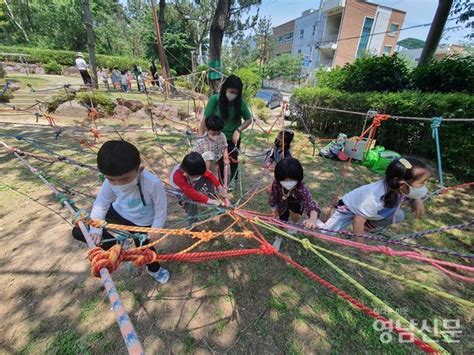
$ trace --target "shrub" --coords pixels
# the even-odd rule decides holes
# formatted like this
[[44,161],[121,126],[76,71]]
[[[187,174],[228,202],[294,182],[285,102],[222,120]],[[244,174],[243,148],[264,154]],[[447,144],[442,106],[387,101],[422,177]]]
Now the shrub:
[[328,71],[328,70],[321,69],[316,72],[316,86],[322,88],[340,89],[344,80],[346,75],[346,71],[342,68],[338,66],[338,67]]
[[178,76],[180,77],[176,78],[174,82],[176,86],[177,86],[190,90],[192,90],[192,84],[188,78],[187,76]]
[[266,107],[266,104],[264,100],[257,98],[254,97],[249,100],[251,106],[258,110],[258,109],[262,109]]
[[466,57],[451,57],[445,58],[439,61],[433,61],[426,65],[420,66],[414,69],[413,74],[413,80],[415,87],[422,91],[429,92],[459,92],[474,93],[474,56]]
[[69,93],[59,93],[49,97],[46,102],[45,100],[45,105],[46,107],[48,112],[54,112],[60,104],[61,104],[65,102],[70,101],[75,99],[75,94]]
[[[74,65],[76,52],[72,51],[57,50],[37,48],[10,46],[0,46],[0,52],[11,53],[20,53],[27,54],[26,60],[30,63],[46,63],[54,61],[61,65],[68,66]],[[120,69],[131,69],[134,63],[138,63],[143,68],[148,68],[148,62],[144,60],[138,60],[127,57],[103,55],[97,53],[96,58],[97,65],[106,68],[111,68],[116,66]],[[0,60],[18,61],[18,56],[0,55]],[[84,52],[85,59],[88,61],[88,56],[87,52]]]
[[260,87],[260,77],[258,73],[258,68],[252,68],[242,68],[235,70],[234,74],[238,76],[242,81],[244,86],[243,90],[243,94],[244,98],[248,101],[255,96],[257,92]]
[[256,116],[261,120],[266,123],[267,123],[269,116],[269,112],[267,108],[265,106],[264,108],[256,110]]
[[88,91],[86,92],[81,92],[76,95],[76,99],[81,103],[91,108],[91,102],[94,107],[100,106],[109,114],[113,114],[116,104],[111,97],[104,93],[98,92],[92,92]]
[[[292,110],[299,120],[298,124],[303,128],[302,119],[313,134],[324,137],[335,137],[340,131],[351,136],[359,136],[364,125],[364,117],[315,109],[311,105],[362,112],[376,110],[381,113],[403,116],[424,117],[441,116],[445,118],[456,117],[474,117],[474,96],[460,93],[452,94],[428,93],[422,93],[418,91],[406,91],[394,93],[347,93],[331,89],[303,88],[294,91],[291,101]],[[403,154],[410,154],[419,155],[429,159],[436,159],[436,150],[429,121],[399,120],[390,120],[383,123],[377,132],[377,143],[387,148]],[[440,130],[440,137],[444,168],[451,170],[460,178],[471,181],[474,177],[474,157],[471,153],[474,149],[474,142],[471,138],[474,134],[474,124],[466,122],[451,122],[442,124]]]
[[45,70],[46,74],[62,74],[62,66],[55,61],[53,60],[43,65],[43,67]]
[[0,78],[4,78],[5,76],[5,72],[2,65],[0,65]]
[[396,91],[400,91],[408,88],[410,83],[410,72],[406,62],[396,54],[390,56],[368,57],[357,59],[354,63],[344,65],[344,76],[339,89],[351,92],[386,91],[392,92]]

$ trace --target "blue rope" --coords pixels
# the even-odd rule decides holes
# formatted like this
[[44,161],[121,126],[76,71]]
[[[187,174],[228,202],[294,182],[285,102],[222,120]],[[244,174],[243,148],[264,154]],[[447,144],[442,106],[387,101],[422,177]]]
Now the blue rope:
[[439,129],[442,121],[442,117],[433,117],[432,120],[431,126],[433,139],[435,140],[436,146],[438,172],[440,184],[441,187],[444,187],[444,185],[442,167],[441,152],[439,136]]

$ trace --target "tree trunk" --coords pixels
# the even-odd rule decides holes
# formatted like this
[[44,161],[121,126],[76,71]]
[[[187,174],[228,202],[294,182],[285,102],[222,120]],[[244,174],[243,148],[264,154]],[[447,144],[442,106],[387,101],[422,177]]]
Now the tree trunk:
[[428,63],[435,53],[443,32],[447,19],[449,15],[453,0],[440,0],[429,32],[418,65],[420,66]]
[[170,70],[169,65],[163,44],[162,37],[163,32],[165,28],[165,12],[166,4],[165,0],[159,0],[159,19],[157,19],[155,6],[154,4],[154,0],[150,0],[152,6],[153,16],[154,20],[157,39],[158,50],[160,59],[160,63],[162,67],[163,76],[166,80],[166,87],[172,95],[177,95],[177,90],[174,84],[174,80],[172,77]]
[[21,32],[27,43],[29,40],[28,36],[26,32],[19,21],[17,21],[7,1],[8,0],[4,0],[4,2],[7,12],[8,15],[13,22],[18,28]]
[[218,0],[217,6],[215,11],[210,30],[209,64],[209,74],[210,86],[213,93],[217,93],[221,77],[222,66],[221,65],[221,51],[223,38],[230,16],[231,0]]
[[87,35],[87,42],[89,57],[89,63],[92,73],[93,87],[97,89],[98,87],[97,71],[96,67],[95,46],[93,28],[91,14],[90,9],[89,0],[82,0],[84,15],[84,22],[86,27]]

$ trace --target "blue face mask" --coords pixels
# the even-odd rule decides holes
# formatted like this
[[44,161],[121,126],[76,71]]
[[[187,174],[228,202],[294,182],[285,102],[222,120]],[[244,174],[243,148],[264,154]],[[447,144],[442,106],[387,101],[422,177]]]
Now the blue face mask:
[[409,198],[414,199],[420,199],[426,196],[428,192],[428,190],[426,186],[424,185],[420,187],[414,187],[408,184],[407,185],[409,188],[409,192],[406,196]]

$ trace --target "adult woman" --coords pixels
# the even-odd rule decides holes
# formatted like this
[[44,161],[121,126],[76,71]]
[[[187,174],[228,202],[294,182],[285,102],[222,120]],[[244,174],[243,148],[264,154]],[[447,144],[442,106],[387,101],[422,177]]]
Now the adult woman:
[[[210,97],[204,112],[204,117],[201,123],[201,132],[204,133],[205,129],[205,119],[211,115],[216,115],[224,120],[224,127],[222,131],[225,135],[227,140],[230,165],[230,180],[229,190],[232,190],[235,185],[235,181],[238,177],[237,168],[238,170],[238,157],[240,146],[241,134],[252,122],[252,116],[250,111],[242,96],[243,83],[240,78],[234,75],[230,75],[223,83],[219,93]],[[219,163],[221,176],[223,177],[224,165],[222,157]]]

